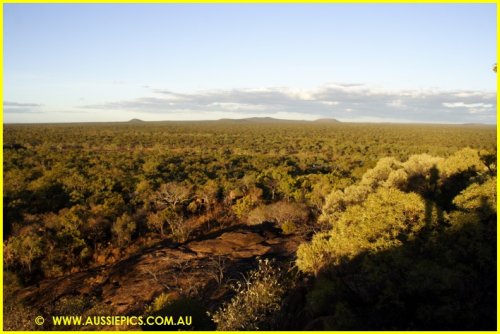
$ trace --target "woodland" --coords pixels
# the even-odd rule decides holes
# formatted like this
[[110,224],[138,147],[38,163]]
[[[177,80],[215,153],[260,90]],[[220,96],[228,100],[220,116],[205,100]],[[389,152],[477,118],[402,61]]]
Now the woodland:
[[55,327],[49,320],[41,328],[33,323],[35,315],[86,315],[193,314],[194,323],[176,329],[203,330],[497,330],[496,127],[484,125],[380,124],[262,120],[251,119],[192,122],[142,122],[51,124],[3,124],[3,206],[4,330],[31,330],[174,329],[164,328]]

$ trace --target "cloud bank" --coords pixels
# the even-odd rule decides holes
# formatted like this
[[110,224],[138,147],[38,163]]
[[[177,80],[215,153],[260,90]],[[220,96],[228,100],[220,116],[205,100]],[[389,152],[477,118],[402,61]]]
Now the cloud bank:
[[24,103],[8,101],[4,101],[3,104],[3,112],[6,113],[18,114],[33,113],[39,113],[41,112],[39,108],[43,105],[39,104],[33,103]]
[[295,89],[283,87],[277,87],[253,89],[215,90],[181,93],[168,90],[154,90],[152,96],[93,105],[87,105],[80,108],[104,111],[122,111],[162,115],[159,119],[169,119],[169,115],[189,114],[191,119],[198,114],[224,115],[226,113],[234,117],[291,115],[295,118],[311,119],[316,118],[336,118],[343,121],[373,121],[455,123],[496,123],[496,92],[461,90],[448,91],[436,89],[408,90],[390,90],[368,86],[363,84],[331,84],[312,89]]

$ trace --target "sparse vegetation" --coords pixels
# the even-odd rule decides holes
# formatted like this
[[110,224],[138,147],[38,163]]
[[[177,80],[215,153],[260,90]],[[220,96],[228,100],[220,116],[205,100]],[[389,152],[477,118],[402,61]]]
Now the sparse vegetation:
[[147,306],[145,310],[145,314],[151,314],[155,312],[161,311],[163,309],[168,306],[168,304],[172,302],[170,294],[164,292],[157,296],[150,305]]
[[235,295],[230,302],[224,305],[212,315],[212,319],[217,325],[217,330],[259,330],[261,326],[271,319],[273,313],[279,311],[281,304],[281,300],[286,289],[282,282],[283,276],[279,268],[266,259],[259,261],[257,269],[250,272],[248,276],[234,284]]

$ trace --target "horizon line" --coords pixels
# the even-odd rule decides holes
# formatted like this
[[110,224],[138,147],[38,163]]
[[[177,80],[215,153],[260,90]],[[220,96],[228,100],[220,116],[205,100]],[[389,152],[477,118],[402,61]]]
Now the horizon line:
[[312,120],[302,119],[289,119],[269,117],[262,117],[232,118],[206,119],[202,119],[194,120],[190,119],[182,120],[145,120],[137,118],[122,121],[118,120],[108,121],[102,121],[58,122],[3,122],[4,125],[41,125],[88,124],[103,124],[110,123],[129,124],[152,123],[193,123],[235,121],[260,121],[279,122],[312,123],[335,124],[373,124],[416,125],[472,125],[493,126],[497,126],[497,123],[468,122],[462,123],[433,122],[411,121],[355,121],[351,120],[347,121],[343,121],[335,118],[320,118]]

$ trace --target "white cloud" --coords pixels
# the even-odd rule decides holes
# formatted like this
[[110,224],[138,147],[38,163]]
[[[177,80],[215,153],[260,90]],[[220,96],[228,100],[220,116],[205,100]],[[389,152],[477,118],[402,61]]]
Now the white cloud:
[[406,106],[405,105],[401,99],[395,99],[397,100],[393,100],[387,103],[387,106],[392,107],[398,108],[402,108]]
[[242,103],[226,102],[215,102],[209,104],[208,107],[218,107],[224,110],[237,111],[260,111],[267,110],[270,108],[269,107],[265,105],[251,104]]
[[337,101],[321,101],[319,102],[325,105],[334,106],[335,106],[339,104],[339,102]]
[[480,103],[469,103],[469,104],[462,102],[444,102],[443,105],[444,106],[448,108],[492,108],[493,106],[493,104]]
[[473,103],[455,102],[449,103],[451,102],[445,102],[444,101],[443,106],[454,109],[457,108],[462,108],[467,109],[467,112],[472,115],[485,113],[492,112],[493,110],[493,104],[491,103]]
[[285,115],[294,115],[295,119],[310,119],[312,115],[322,118],[329,117],[341,120],[368,119],[443,123],[496,122],[496,92],[427,89],[409,90],[391,90],[359,84],[334,83],[310,89],[299,89],[284,87],[247,88],[243,89],[198,91],[187,93],[181,93],[165,90],[153,90],[154,96],[83,106],[86,109],[133,112],[158,115],[156,119],[173,119],[174,115],[187,112],[193,115],[202,115],[214,119],[220,115],[228,115],[233,111],[251,117],[250,115],[271,116],[281,112]]

